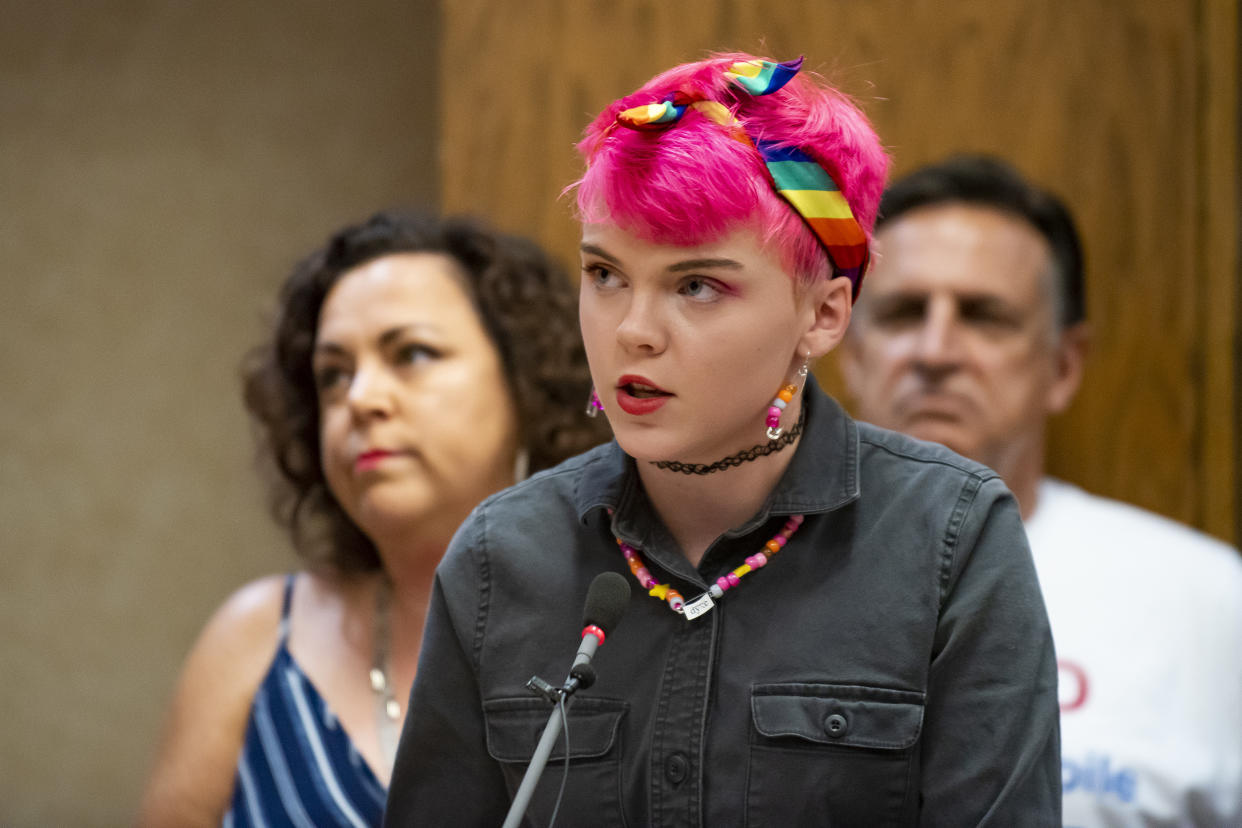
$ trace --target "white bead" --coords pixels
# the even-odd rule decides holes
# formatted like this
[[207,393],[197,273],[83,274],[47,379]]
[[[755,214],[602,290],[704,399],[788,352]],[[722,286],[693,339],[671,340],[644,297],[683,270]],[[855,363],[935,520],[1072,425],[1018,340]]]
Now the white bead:
[[772,405],[782,410],[786,409],[787,403],[782,399],[778,397],[773,400]]

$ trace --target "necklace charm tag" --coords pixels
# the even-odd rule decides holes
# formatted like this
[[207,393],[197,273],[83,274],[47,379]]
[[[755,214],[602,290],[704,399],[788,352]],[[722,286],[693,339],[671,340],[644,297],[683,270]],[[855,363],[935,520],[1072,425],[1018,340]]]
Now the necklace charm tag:
[[715,605],[709,593],[705,593],[698,598],[685,604],[683,608],[683,612],[687,620],[692,620],[710,611]]

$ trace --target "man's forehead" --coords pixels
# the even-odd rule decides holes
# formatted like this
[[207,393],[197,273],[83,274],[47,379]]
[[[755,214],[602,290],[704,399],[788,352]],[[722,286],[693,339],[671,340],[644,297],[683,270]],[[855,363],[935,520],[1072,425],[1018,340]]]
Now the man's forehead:
[[1052,259],[1050,247],[1041,234],[1021,218],[994,208],[952,203],[917,208],[885,224],[876,235],[876,259],[863,293],[876,297],[894,293],[913,295],[943,292],[973,296],[1007,297],[1015,301],[1035,301],[1048,296],[1041,281],[1051,278]]

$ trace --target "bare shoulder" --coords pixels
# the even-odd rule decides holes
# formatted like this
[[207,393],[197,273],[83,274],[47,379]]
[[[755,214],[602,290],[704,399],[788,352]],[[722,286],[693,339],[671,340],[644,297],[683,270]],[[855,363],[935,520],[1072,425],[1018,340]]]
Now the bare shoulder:
[[165,722],[163,735],[143,798],[139,823],[145,826],[219,824],[231,798],[234,777],[253,698],[277,648],[286,575],[273,575],[253,581],[237,590],[213,613],[187,656]]

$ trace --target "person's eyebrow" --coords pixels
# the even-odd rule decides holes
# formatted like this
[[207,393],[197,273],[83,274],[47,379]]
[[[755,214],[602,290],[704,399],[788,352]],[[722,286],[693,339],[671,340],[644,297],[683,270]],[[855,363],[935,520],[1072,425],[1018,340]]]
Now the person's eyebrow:
[[595,245],[587,243],[583,243],[580,247],[581,252],[597,256],[619,266],[621,264],[618,259],[601,248]]
[[[692,259],[678,262],[666,268],[670,272],[681,272],[714,268],[742,269],[743,265],[738,261],[726,258],[703,258],[701,259]],[[620,260],[603,249],[593,244],[585,243],[580,246],[581,252],[602,258],[616,265],[621,266]]]
[[725,258],[705,258],[682,261],[672,265],[667,269],[671,272],[681,272],[694,270],[719,268],[742,269],[743,265],[737,261]]
[[440,333],[439,327],[433,323],[425,322],[419,322],[395,326],[384,331],[379,338],[379,343],[386,347],[406,335],[420,336],[425,335],[436,335]]
[[[378,342],[386,348],[407,334],[419,335],[424,334],[439,334],[439,329],[435,324],[418,322],[404,325],[399,325],[386,329],[379,335]],[[332,340],[322,340],[317,342],[314,349],[316,353],[327,353],[343,355],[348,355],[347,349]]]

